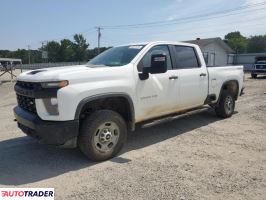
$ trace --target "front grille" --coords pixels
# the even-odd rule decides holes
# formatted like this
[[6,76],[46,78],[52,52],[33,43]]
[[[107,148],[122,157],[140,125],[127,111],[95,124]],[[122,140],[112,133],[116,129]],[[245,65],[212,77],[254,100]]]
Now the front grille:
[[[30,97],[30,96],[31,95],[27,96],[29,92],[22,93],[18,92],[17,93],[16,95],[17,97],[18,106],[25,110],[33,113],[37,113],[36,108],[35,102],[35,98]],[[41,87],[41,85],[40,83],[28,82],[21,81],[17,81],[16,84],[20,89],[21,90],[25,89],[25,91],[33,91]]]
[[16,85],[17,85],[25,89],[31,89],[29,90],[36,89],[38,89],[36,88],[41,87],[41,84],[40,83],[28,82],[21,81],[17,81]]
[[256,69],[260,70],[263,69],[264,70],[265,69],[266,71],[266,65],[258,65],[260,64],[254,66],[256,66]]
[[17,97],[17,101],[19,106],[20,107],[28,111],[33,113],[37,113],[36,109],[35,100],[34,98],[29,97],[17,94],[16,93]]

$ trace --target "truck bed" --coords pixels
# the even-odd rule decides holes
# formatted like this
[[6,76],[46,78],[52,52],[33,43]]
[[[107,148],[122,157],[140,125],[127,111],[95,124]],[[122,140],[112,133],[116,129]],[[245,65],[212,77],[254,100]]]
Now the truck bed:
[[227,81],[231,81],[235,80],[239,82],[238,89],[240,95],[241,89],[243,86],[243,79],[244,75],[243,66],[238,65],[240,66],[238,66],[225,66],[213,67],[209,67],[207,68],[209,75],[209,94],[214,94],[218,97],[223,84],[227,82]]

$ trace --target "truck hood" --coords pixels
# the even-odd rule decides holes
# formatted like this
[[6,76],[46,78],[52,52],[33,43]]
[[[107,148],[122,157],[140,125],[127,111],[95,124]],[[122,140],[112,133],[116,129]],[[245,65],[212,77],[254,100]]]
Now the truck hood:
[[119,67],[98,66],[90,65],[79,65],[75,66],[56,67],[52,68],[46,68],[34,70],[21,73],[16,79],[20,81],[33,82],[58,81],[59,80],[67,80],[71,83],[72,82],[81,82],[85,80],[83,79],[92,79],[105,77],[105,78],[109,77],[109,78],[118,76],[122,73],[120,69],[124,68],[127,66]]

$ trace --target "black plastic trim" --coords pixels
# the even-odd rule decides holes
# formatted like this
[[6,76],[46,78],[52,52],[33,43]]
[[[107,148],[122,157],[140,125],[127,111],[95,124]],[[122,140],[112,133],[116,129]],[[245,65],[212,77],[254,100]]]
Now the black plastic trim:
[[135,130],[135,113],[134,106],[133,102],[131,98],[128,94],[122,93],[105,93],[107,94],[103,94],[91,96],[84,99],[78,104],[75,115],[75,120],[79,120],[79,117],[81,113],[83,107],[88,103],[95,100],[98,100],[106,98],[115,97],[122,97],[126,98],[129,104],[130,108],[131,121],[129,123],[129,129],[133,131]]
[[14,87],[16,93],[21,94],[19,95],[27,96],[38,99],[43,98],[47,98],[56,97],[57,95],[58,88],[41,88],[27,89],[20,86],[16,84]]
[[147,80],[149,77],[149,73],[138,73],[139,79],[142,80]]
[[172,69],[174,70],[178,69],[176,68],[177,64],[176,59],[177,59],[176,57],[176,53],[174,45],[168,45],[169,47],[169,49],[172,61]]
[[244,86],[241,90],[240,95],[241,96],[245,94],[244,90],[245,88]]
[[205,106],[207,104],[213,103],[211,102],[214,101],[217,99],[216,94],[209,94],[205,100],[204,102]]
[[237,93],[235,99],[236,101],[238,99],[239,91],[239,84],[237,80],[229,80],[225,82],[221,85],[223,86],[221,87],[219,96],[218,101],[220,100],[221,94],[224,87],[228,82],[232,82],[232,81],[237,83]]
[[77,138],[79,131],[79,120],[63,121],[46,121],[41,119],[35,114],[30,113],[17,106],[17,107],[14,108],[14,114],[16,119],[18,123],[18,127],[26,134],[35,138],[36,138],[42,143],[59,146],[63,145],[74,138]]

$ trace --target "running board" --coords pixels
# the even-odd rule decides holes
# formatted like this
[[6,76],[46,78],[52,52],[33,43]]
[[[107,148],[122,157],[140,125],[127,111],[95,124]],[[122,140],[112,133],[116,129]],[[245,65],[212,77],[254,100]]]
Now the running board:
[[172,115],[173,116],[168,116],[163,118],[157,119],[153,121],[146,123],[141,126],[141,128],[147,128],[160,124],[167,122],[169,122],[177,119],[182,118],[186,116],[192,115],[209,109],[209,107],[202,107],[202,108],[186,112],[187,113]]

